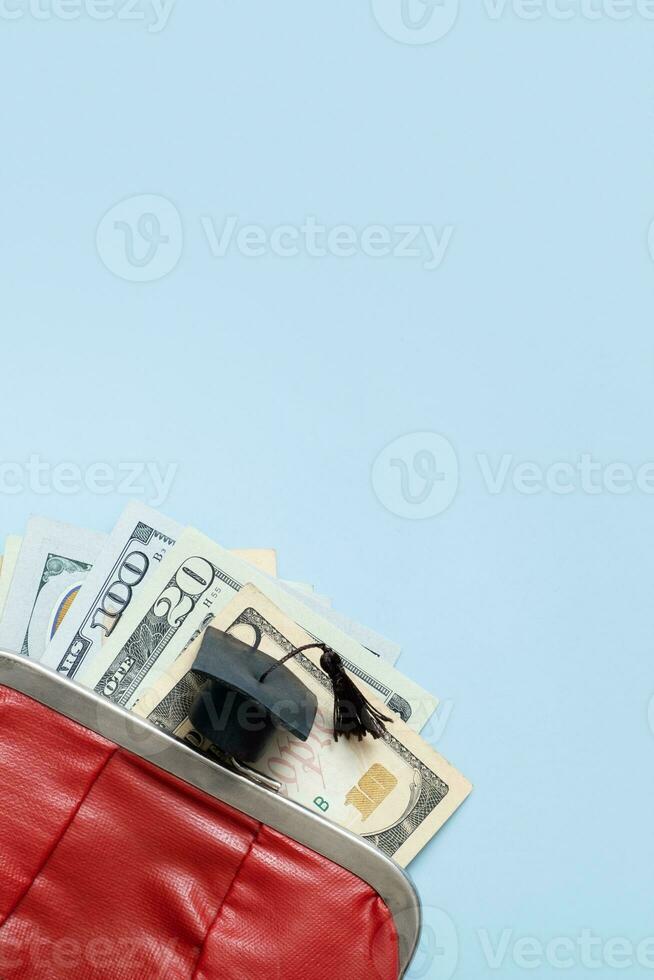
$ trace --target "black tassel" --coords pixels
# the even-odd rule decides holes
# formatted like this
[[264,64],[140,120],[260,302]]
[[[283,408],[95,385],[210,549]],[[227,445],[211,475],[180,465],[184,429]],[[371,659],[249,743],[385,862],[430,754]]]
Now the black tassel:
[[383,722],[392,723],[392,719],[384,715],[373,705],[368,700],[349,677],[339,655],[324,643],[310,643],[293,650],[265,672],[259,680],[263,683],[268,675],[278,666],[285,663],[300,653],[313,648],[324,650],[319,664],[332,682],[334,697],[334,712],[333,719],[334,738],[337,743],[340,736],[349,737],[356,736],[360,742],[368,733],[376,740],[388,732]]
[[334,692],[334,736],[336,743],[341,735],[346,737],[357,736],[360,742],[368,733],[376,740],[388,732],[383,722],[391,722],[392,719],[382,714],[375,706],[371,704],[347,674],[340,656],[327,646],[320,660],[320,665],[332,681]]

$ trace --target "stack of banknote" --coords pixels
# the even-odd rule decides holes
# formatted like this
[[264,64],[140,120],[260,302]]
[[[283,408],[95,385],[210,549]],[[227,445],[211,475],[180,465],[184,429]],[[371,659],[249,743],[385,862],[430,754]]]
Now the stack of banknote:
[[281,793],[367,839],[404,866],[415,857],[472,790],[469,782],[419,735],[437,708],[438,700],[396,668],[400,647],[333,609],[330,600],[306,583],[278,578],[275,550],[227,550],[192,527],[185,527],[136,501],[127,506],[109,535],[35,517],[28,522],[24,537],[7,536],[0,574],[0,650],[19,653],[183,739],[198,744],[188,716],[201,679],[191,670],[206,626],[221,628],[277,659],[315,638],[336,650],[362,690],[393,719],[383,739],[335,740],[327,736],[333,706],[329,682],[317,668],[320,651],[306,651],[288,665],[318,696],[319,718],[307,743],[279,729],[256,769],[281,783]]

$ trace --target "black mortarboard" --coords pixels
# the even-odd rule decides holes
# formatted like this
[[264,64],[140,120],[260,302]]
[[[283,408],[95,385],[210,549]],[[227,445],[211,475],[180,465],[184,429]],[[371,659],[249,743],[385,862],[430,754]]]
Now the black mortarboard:
[[263,752],[276,727],[281,726],[303,741],[309,737],[317,711],[317,697],[290,670],[268,655],[251,647],[226,632],[210,627],[205,632],[193,669],[209,680],[190,709],[190,721],[196,729],[226,755],[243,762],[255,762]]

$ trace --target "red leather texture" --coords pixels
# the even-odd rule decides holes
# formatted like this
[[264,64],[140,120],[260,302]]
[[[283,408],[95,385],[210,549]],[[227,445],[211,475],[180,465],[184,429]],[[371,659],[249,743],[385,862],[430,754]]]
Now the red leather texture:
[[324,858],[11,689],[0,687],[0,979],[5,980],[69,980],[288,980],[398,980],[397,934],[390,914],[378,895],[357,877]]

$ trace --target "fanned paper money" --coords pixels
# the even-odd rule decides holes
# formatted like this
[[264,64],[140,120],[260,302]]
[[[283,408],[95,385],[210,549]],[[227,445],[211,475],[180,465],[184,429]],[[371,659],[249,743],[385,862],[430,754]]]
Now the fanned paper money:
[[63,621],[101,549],[107,536],[65,524],[40,518],[32,518],[28,523],[13,575],[0,628],[0,648],[19,653],[36,660],[41,658],[49,641]]
[[283,612],[315,638],[327,643],[340,654],[346,666],[382,701],[416,731],[420,731],[437,706],[437,699],[358,643],[273,580],[231,554],[195,529],[189,528],[183,533],[138,597],[130,606],[100,653],[82,665],[76,680],[117,704],[131,708],[147,685],[151,687],[183,651],[245,584],[252,583],[280,607]]
[[[135,500],[127,505],[78,595],[75,606],[49,644],[42,658],[43,664],[71,678],[76,677],[85,661],[101,656],[101,651],[115,631],[131,603],[136,601],[163,559],[183,530],[182,525]],[[267,571],[276,571],[275,551],[264,549],[254,550],[242,549],[236,553]]]
[[[277,729],[263,757],[255,763],[258,770],[283,784],[280,793],[364,837],[405,867],[422,849],[470,793],[471,787],[467,780],[397,717],[388,727],[388,734],[379,740],[332,740],[333,695],[330,681],[318,665],[320,652],[307,651],[286,665],[318,696],[318,713],[308,742],[302,742],[283,729]],[[311,637],[253,586],[246,586],[217,615],[210,625],[228,632],[277,659],[311,641]],[[150,690],[144,690],[134,712],[195,745],[208,748],[188,720],[189,709],[204,681],[191,671],[201,639],[197,638]]]
[[6,598],[0,629],[0,648],[16,651],[88,686],[115,703],[128,707],[203,750],[209,747],[191,727],[187,712],[203,681],[191,669],[203,632],[209,624],[226,630],[278,659],[313,639],[324,642],[337,651],[359,687],[393,719],[383,739],[332,740],[333,696],[331,681],[319,667],[319,651],[305,651],[289,666],[316,695],[319,707],[316,723],[306,743],[279,729],[256,767],[281,784],[283,794],[371,841],[405,866],[425,845],[471,791],[469,783],[417,735],[438,704],[436,699],[392,667],[400,647],[329,608],[329,602],[307,584],[276,579],[276,553],[270,549],[227,551],[208,538],[136,502],[125,509],[109,537],[39,518],[30,519],[24,539],[8,536],[0,570],[0,607]]

